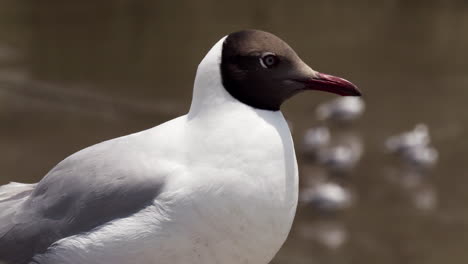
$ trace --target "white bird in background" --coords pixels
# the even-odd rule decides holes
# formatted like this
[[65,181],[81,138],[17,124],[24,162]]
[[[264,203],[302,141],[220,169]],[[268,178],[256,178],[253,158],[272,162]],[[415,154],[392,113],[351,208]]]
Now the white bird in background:
[[353,169],[360,160],[363,153],[363,145],[360,137],[353,135],[341,135],[333,141],[340,143],[332,145],[330,131],[327,127],[322,126],[308,129],[304,135],[303,140],[303,150],[305,155],[313,159],[313,161],[318,163],[333,171],[337,171],[344,172]]
[[336,250],[343,246],[347,242],[349,238],[348,231],[343,223],[337,219],[333,219],[327,218],[328,219],[313,220],[310,222],[302,222],[298,224],[299,235],[304,239],[308,240],[312,240],[323,246],[328,249],[332,250]]
[[406,166],[399,166],[398,168],[386,171],[389,179],[400,184],[408,194],[412,202],[416,208],[425,211],[431,211],[437,207],[437,193],[436,189],[426,182],[428,169],[432,167],[437,163],[439,153],[435,148],[431,146],[431,140],[428,127],[424,124],[417,124],[413,130],[397,135],[391,137],[386,140],[385,145],[389,152],[397,155]]
[[427,168],[433,166],[438,161],[438,151],[430,145],[431,140],[428,127],[424,124],[417,124],[413,130],[388,138],[385,143],[386,149],[391,153],[395,153],[405,162],[410,165]]
[[318,120],[326,120],[338,122],[349,122],[354,120],[360,117],[363,113],[365,109],[365,104],[362,98],[348,97],[344,97],[342,98],[338,98],[326,103],[320,104],[317,108],[316,112]]
[[352,136],[344,137],[344,141],[339,144],[334,146],[324,148],[319,152],[318,157],[318,162],[326,167],[331,170],[337,172],[344,172],[352,170],[356,166],[360,160],[363,154],[363,147],[361,139],[358,137]]
[[[281,103],[303,90],[322,90],[343,95],[361,95],[356,87],[346,80],[314,71],[282,40],[266,31],[247,30],[230,34],[216,42],[197,68],[191,107],[187,114],[147,130],[97,144],[75,153],[58,164],[38,184],[11,184],[0,187],[0,260],[12,264],[158,264],[217,263],[230,264],[247,263],[264,264],[269,263],[287,238],[295,214],[298,197],[298,171],[293,142],[288,126],[280,110]],[[339,201],[344,196],[335,190]]]
[[352,203],[352,196],[350,191],[338,184],[331,182],[326,182],[322,183],[317,183],[311,187],[306,188],[301,191],[300,197],[300,201],[305,204],[312,206],[317,209],[323,212],[336,212],[348,208]]
[[386,140],[385,145],[388,151],[394,153],[401,153],[413,148],[419,147],[423,147],[427,146],[430,142],[430,138],[429,131],[427,125],[423,124],[417,124],[413,130],[403,133],[398,135],[392,136]]
[[404,161],[410,165],[411,165],[423,168],[429,168],[433,166],[437,163],[438,157],[439,156],[438,152],[434,147],[426,146],[419,146],[407,150],[407,151],[403,152],[402,157],[403,161]]
[[329,144],[330,140],[330,132],[328,128],[323,126],[319,127],[316,127],[307,129],[304,135],[303,140],[303,149],[305,153],[305,154],[309,155],[313,157],[317,157],[320,150]]

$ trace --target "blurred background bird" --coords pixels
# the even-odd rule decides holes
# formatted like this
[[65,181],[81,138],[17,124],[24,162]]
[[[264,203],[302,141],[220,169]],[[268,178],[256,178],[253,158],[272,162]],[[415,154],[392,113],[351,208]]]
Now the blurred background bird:
[[431,167],[438,161],[438,151],[432,146],[428,127],[424,124],[417,124],[413,130],[397,135],[389,137],[385,142],[386,149],[391,153],[397,154],[400,158],[402,160],[410,165],[421,167]]
[[319,120],[325,120],[337,122],[349,122],[354,120],[360,117],[365,110],[365,106],[364,101],[360,98],[354,98],[349,97],[345,98],[338,98],[333,100],[329,102],[323,103],[317,107],[316,114]]

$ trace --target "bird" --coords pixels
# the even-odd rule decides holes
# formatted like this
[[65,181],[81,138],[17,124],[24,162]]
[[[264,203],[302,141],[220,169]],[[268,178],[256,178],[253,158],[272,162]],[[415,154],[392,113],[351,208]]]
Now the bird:
[[352,170],[354,168],[361,158],[363,150],[361,145],[355,144],[348,145],[339,145],[325,149],[319,153],[318,161],[332,171],[339,172],[344,172]]
[[318,153],[317,163],[323,165],[332,172],[344,173],[345,172],[350,172],[358,163],[360,161],[364,151],[363,143],[360,137],[351,133],[344,133],[346,134],[341,134],[337,141],[340,143],[330,146],[323,147]]
[[427,125],[422,123],[416,125],[413,130],[396,135],[389,137],[385,142],[386,149],[390,152],[393,153],[401,154],[413,148],[424,147],[430,144],[430,137]]
[[439,156],[438,151],[434,147],[428,146],[416,146],[418,147],[411,148],[404,152],[401,156],[402,160],[408,164],[408,165],[420,168],[430,168],[434,166],[437,162]]
[[322,149],[329,144],[331,136],[330,135],[330,131],[327,127],[323,126],[314,127],[307,129],[304,135],[303,140],[303,148],[306,155],[314,158],[318,157],[319,154]]
[[416,125],[413,130],[397,135],[389,137],[386,141],[385,144],[387,151],[391,153],[397,154],[400,159],[408,165],[420,168],[431,168],[436,164],[439,156],[437,149],[431,146],[431,140],[428,127],[422,123]]
[[361,92],[349,81],[313,70],[303,61],[289,45],[274,34],[259,30],[241,30],[222,37],[208,52],[198,66],[194,82],[192,101],[188,113],[146,130],[99,143],[71,155],[56,165],[36,184],[11,183],[0,187],[0,261],[18,264],[28,263],[41,264],[111,263],[115,264],[216,263],[269,263],[287,238],[296,210],[298,198],[298,170],[292,138],[280,108],[283,102],[294,95],[307,90],[320,90],[346,96],[360,96]]
[[316,110],[316,115],[319,120],[328,120],[333,122],[342,123],[348,123],[360,117],[363,113],[365,109],[365,103],[361,98],[357,97],[344,97],[340,98],[337,98],[329,102],[326,102],[319,105]]
[[298,231],[298,235],[307,242],[312,241],[323,247],[324,249],[331,250],[337,250],[347,243],[350,235],[345,224],[342,220],[327,216],[327,217],[318,218],[314,218],[307,222],[303,221],[296,227]]
[[309,205],[315,208],[324,213],[328,213],[340,211],[349,207],[352,203],[352,196],[349,190],[335,183],[331,182],[322,182],[324,183],[319,183],[311,187],[303,189],[300,196],[300,201],[305,204]]
[[308,128],[304,134],[302,148],[305,156],[314,162],[325,167],[333,172],[347,172],[354,168],[361,158],[363,153],[363,146],[360,138],[354,135],[347,133],[338,136],[339,140],[334,140],[342,143],[336,144],[330,144],[332,140],[329,128],[322,126],[317,127]]

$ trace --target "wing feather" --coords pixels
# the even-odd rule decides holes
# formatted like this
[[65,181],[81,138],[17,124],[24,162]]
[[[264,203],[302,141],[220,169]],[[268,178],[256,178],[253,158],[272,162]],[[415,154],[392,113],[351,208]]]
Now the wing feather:
[[128,136],[101,143],[85,149],[72,155],[57,165],[36,185],[11,184],[0,187],[0,261],[17,264],[28,263],[34,255],[43,253],[55,242],[65,237],[89,231],[115,219],[124,217],[134,214],[154,202],[161,191],[164,184],[164,178],[157,175],[148,157],[148,153],[141,152],[136,145],[145,143],[139,142],[134,137]]

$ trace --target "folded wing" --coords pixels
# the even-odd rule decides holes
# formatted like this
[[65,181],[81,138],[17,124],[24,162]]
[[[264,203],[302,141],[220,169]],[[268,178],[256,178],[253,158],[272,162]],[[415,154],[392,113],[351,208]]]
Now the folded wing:
[[161,191],[164,184],[164,177],[160,177],[155,173],[147,154],[137,150],[133,142],[125,137],[101,143],[83,150],[69,157],[60,163],[54,168],[37,184],[24,184],[12,183],[0,187],[0,261],[17,264],[28,263],[34,255],[43,253],[55,242],[66,237],[93,230],[113,220],[131,215],[151,204]]

